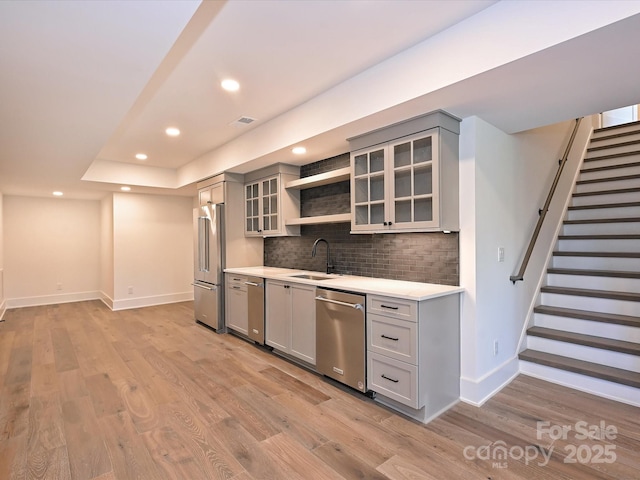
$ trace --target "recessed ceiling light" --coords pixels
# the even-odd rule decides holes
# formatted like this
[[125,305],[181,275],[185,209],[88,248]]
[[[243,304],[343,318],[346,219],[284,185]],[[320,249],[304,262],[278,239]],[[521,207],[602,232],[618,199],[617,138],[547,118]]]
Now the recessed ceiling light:
[[127,186],[122,186],[121,189],[122,191],[126,191],[127,192],[131,190],[131,187]]
[[221,82],[221,84],[222,88],[227,91],[238,91],[240,87],[239,83],[235,80],[231,79],[226,79]]
[[300,146],[292,148],[292,151],[294,154],[299,155],[306,153],[306,148],[301,146]]
[[59,191],[55,191],[51,193],[55,196],[63,196],[63,192]]
[[168,136],[172,136],[173,137],[178,136],[180,135],[180,131],[178,128],[174,127],[170,127],[165,130],[165,131]]
[[135,156],[136,159],[141,160],[145,160],[149,157],[146,154],[142,153],[137,153]]

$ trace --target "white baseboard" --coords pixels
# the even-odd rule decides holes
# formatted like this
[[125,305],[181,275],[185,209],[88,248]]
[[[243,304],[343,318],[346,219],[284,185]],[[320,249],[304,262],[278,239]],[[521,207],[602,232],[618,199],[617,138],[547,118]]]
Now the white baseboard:
[[68,303],[100,299],[100,292],[96,291],[90,291],[84,292],[50,295],[33,297],[29,297],[6,299],[6,308],[9,309],[36,306],[51,305],[55,304]]
[[105,299],[101,298],[102,301],[114,311],[146,307],[193,300],[193,291],[189,291],[187,292],[161,295],[145,297],[141,297],[123,300],[111,300],[112,306],[109,305]]
[[100,291],[100,299],[110,310],[114,310],[114,300],[108,295],[104,292]]
[[462,377],[460,383],[460,400],[475,406],[481,406],[489,399],[510,383],[519,373],[519,362],[517,357],[512,357],[498,367],[484,375],[478,379],[473,379]]
[[0,320],[6,309],[59,304],[93,300],[100,300],[109,308],[114,311],[152,306],[193,300],[193,291],[178,293],[136,298],[123,300],[114,300],[105,293],[100,291],[74,293],[10,299],[6,299],[0,307]]
[[426,424],[439,416],[457,404],[460,400],[456,399],[436,412],[431,412],[427,413],[426,407],[417,410],[400,403],[390,398],[380,394],[376,394],[375,401],[379,403],[395,410],[409,417],[422,423]]

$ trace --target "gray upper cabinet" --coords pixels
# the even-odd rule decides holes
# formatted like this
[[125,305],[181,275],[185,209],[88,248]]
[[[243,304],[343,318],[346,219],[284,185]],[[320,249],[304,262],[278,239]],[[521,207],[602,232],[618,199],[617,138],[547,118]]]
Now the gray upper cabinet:
[[[458,120],[440,111],[349,140],[352,147],[365,145],[375,141],[374,145],[351,151],[351,212],[353,233],[377,233],[411,231],[455,231],[459,229],[458,197]],[[445,124],[453,126],[455,131],[436,125],[443,118],[456,120]],[[417,133],[401,135],[421,128]]]
[[244,200],[245,214],[245,236],[276,236],[299,235],[300,231],[299,226],[292,226],[286,225],[285,219],[300,217],[299,190],[286,190],[284,186],[288,182],[299,178],[299,168],[287,165],[280,164],[273,167],[250,173],[245,175],[245,196]]

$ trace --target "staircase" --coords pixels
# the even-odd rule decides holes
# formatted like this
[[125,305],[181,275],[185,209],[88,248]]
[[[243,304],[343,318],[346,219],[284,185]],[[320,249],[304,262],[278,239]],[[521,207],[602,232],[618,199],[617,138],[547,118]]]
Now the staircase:
[[541,288],[540,303],[534,310],[533,326],[527,329],[526,349],[519,354],[521,372],[581,390],[640,406],[640,121],[596,130],[592,137],[553,256],[546,278],[546,286]]

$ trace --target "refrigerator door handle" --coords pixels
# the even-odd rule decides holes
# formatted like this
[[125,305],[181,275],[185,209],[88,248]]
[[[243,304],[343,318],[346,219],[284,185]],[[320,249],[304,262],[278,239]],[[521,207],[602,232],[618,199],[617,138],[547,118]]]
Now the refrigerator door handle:
[[201,284],[195,283],[190,284],[195,287],[196,287],[210,291],[213,291],[217,289],[217,287],[215,286],[206,286]]
[[199,271],[204,272],[208,272],[210,267],[209,262],[209,238],[207,229],[207,225],[208,221],[207,217],[199,217],[198,222],[198,241],[199,245],[198,249],[199,257]]

